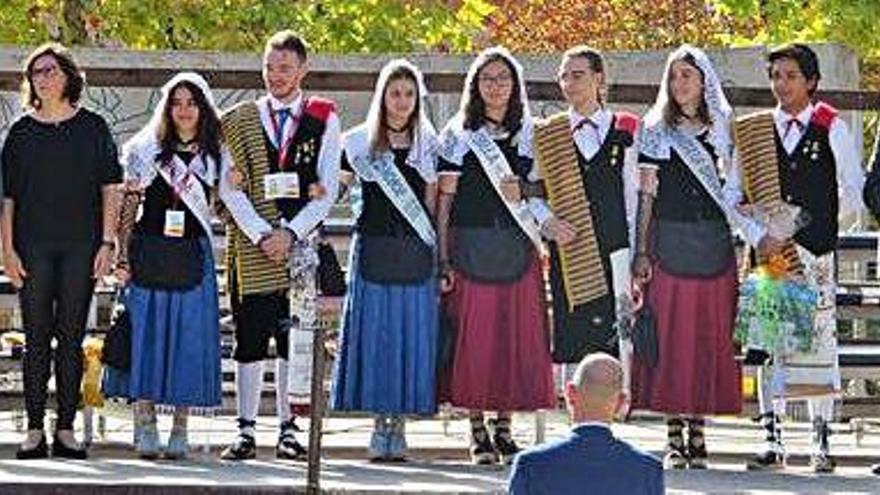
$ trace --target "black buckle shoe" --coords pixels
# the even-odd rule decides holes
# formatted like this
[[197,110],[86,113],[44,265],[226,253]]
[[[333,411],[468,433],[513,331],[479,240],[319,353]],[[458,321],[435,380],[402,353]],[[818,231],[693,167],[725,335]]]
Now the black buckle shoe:
[[663,461],[664,469],[678,470],[687,468],[689,463],[689,456],[683,445],[679,445],[668,443],[666,447]]
[[699,469],[697,470],[707,469],[707,464],[708,454],[705,445],[695,446],[689,443],[688,452],[688,467],[691,469]]
[[818,474],[824,474],[833,473],[836,468],[836,461],[833,457],[826,453],[821,452],[816,454],[811,455],[810,461],[810,465],[814,472]]
[[498,455],[490,439],[488,432],[485,427],[472,429],[471,438],[470,454],[473,463],[479,465],[486,465],[495,464],[498,460]]
[[48,447],[45,434],[43,435],[39,443],[34,447],[30,449],[23,449],[20,445],[16,453],[16,459],[23,460],[44,459],[48,458]]
[[708,452],[706,447],[705,432],[704,434],[705,422],[701,419],[690,420],[688,431],[687,452],[688,468],[700,470],[707,469]]
[[504,464],[510,464],[516,455],[521,450],[516,444],[512,437],[510,430],[509,423],[505,424],[491,419],[489,423],[490,428],[494,430],[492,437],[495,449]]
[[55,458],[60,458],[80,460],[85,460],[89,457],[86,449],[82,447],[70,447],[66,445],[55,435],[53,438],[53,442],[51,448],[51,455]]
[[747,463],[747,470],[751,471],[774,470],[782,468],[784,464],[783,459],[783,455],[778,447],[774,448],[769,446],[764,451],[754,455]]
[[302,430],[295,424],[293,419],[282,423],[278,442],[276,446],[276,458],[280,459],[295,460],[304,460],[307,455],[307,449],[295,438],[295,432]]
[[876,464],[872,466],[872,472],[875,476],[876,475],[880,476],[880,464]]
[[678,470],[688,468],[689,455],[685,445],[683,436],[685,425],[684,420],[678,417],[667,418],[667,442],[664,453],[663,462],[664,469]]
[[252,459],[256,458],[256,445],[254,437],[248,434],[240,433],[239,434],[232,444],[229,446],[221,453],[220,458],[224,460],[235,460],[235,461]]

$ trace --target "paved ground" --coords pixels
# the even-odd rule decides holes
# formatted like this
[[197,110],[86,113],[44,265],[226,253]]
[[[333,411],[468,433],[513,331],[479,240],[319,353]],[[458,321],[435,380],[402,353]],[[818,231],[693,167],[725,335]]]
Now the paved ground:
[[[258,460],[241,463],[221,462],[216,455],[234,433],[234,418],[194,419],[192,441],[208,446],[208,451],[198,450],[189,461],[176,463],[137,460],[126,445],[131,436],[130,423],[121,417],[109,417],[106,439],[96,439],[90,461],[14,461],[15,444],[20,437],[7,417],[0,416],[0,494],[10,493],[18,495],[35,493],[100,495],[121,493],[150,494],[290,493],[305,484],[305,464],[274,459],[271,448],[274,438],[271,418],[260,418],[258,441],[262,446]],[[411,462],[393,465],[366,463],[363,448],[369,435],[371,421],[363,418],[328,419],[325,428],[325,460],[322,464],[322,488],[329,493],[503,493],[507,470],[503,467],[482,468],[467,464],[465,454],[467,421],[413,421],[409,427]],[[867,465],[880,461],[880,426],[869,430],[858,446],[848,425],[836,424],[833,446],[842,466],[834,475],[815,476],[805,467],[810,435],[806,424],[792,425],[786,429],[791,455],[789,468],[780,473],[747,473],[742,466],[758,435],[751,423],[736,419],[719,419],[711,422],[706,434],[712,454],[710,471],[667,472],[668,494],[759,494],[763,495],[814,494],[880,494],[880,478],[869,475]],[[617,434],[648,450],[658,452],[662,447],[665,433],[663,424],[653,419],[643,419],[614,427]],[[534,418],[528,415],[515,418],[515,434],[520,443],[529,444],[534,435]],[[568,430],[562,414],[548,415],[547,438],[560,438]]]

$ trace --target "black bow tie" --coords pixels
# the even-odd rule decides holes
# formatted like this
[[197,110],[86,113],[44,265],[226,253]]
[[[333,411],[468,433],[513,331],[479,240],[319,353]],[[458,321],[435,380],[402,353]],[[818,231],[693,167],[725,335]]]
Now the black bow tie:
[[585,127],[590,127],[597,133],[599,128],[598,124],[589,118],[583,118],[575,125],[572,132],[576,132]]
[[784,134],[783,139],[785,139],[793,127],[797,127],[798,131],[802,132],[806,126],[799,119],[795,118],[790,118],[786,123],[785,131]]

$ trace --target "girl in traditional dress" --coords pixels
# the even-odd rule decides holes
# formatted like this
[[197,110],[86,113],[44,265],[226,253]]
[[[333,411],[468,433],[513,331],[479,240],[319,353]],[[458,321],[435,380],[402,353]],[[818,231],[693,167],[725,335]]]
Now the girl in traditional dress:
[[375,414],[375,425],[368,449],[372,460],[403,460],[405,454],[404,415],[431,415],[436,411],[435,384],[439,290],[436,274],[436,237],[433,220],[437,191],[436,157],[437,141],[435,132],[426,115],[426,91],[420,71],[408,61],[399,59],[388,63],[381,71],[366,121],[345,134],[341,181],[346,187],[356,180],[359,187],[355,204],[357,220],[350,261],[350,275],[333,392],[333,409],[369,411]]
[[[449,291],[447,305],[457,334],[447,392],[452,405],[471,409],[471,460],[481,464],[508,461],[519,451],[511,435],[510,411],[531,411],[555,406],[549,348],[549,337],[539,251],[540,231],[522,196],[519,181],[525,180],[532,168],[531,121],[520,64],[503,48],[492,48],[480,53],[468,71],[459,112],[446,127],[441,137],[440,186],[438,225],[444,290]],[[487,431],[483,410],[499,412],[489,424],[493,431]]]
[[[143,458],[155,458],[163,453],[157,430],[156,404],[174,407],[173,424],[164,455],[168,458],[183,458],[188,452],[187,418],[190,408],[216,408],[221,400],[220,344],[218,297],[212,243],[210,195],[217,188],[233,217],[242,218],[241,193],[229,184],[230,157],[220,141],[219,121],[212,94],[205,80],[196,73],[179,73],[163,86],[160,100],[149,123],[123,146],[123,160],[126,190],[120,221],[120,250],[117,257],[117,276],[128,283],[124,298],[132,324],[132,362],[127,373],[109,367],[104,382],[104,394],[134,399],[135,448]],[[155,279],[155,266],[140,262],[158,244],[188,244],[200,255],[185,262],[197,261],[197,278],[184,285],[182,279],[163,281]],[[163,265],[166,272],[181,269],[182,265],[177,262]],[[135,221],[139,205],[143,211]]]
[[740,369],[735,361],[732,338],[737,296],[736,266],[730,224],[740,222],[741,217],[723,201],[719,165],[731,162],[732,148],[729,126],[732,112],[710,60],[701,50],[684,45],[669,56],[656,103],[645,116],[639,144],[640,182],[633,277],[644,293],[644,304],[654,313],[659,344],[659,361],[653,369],[636,356],[633,374],[633,407],[666,413],[668,433],[666,465],[673,468],[705,468],[707,456],[704,433],[704,415],[737,413],[741,410]]

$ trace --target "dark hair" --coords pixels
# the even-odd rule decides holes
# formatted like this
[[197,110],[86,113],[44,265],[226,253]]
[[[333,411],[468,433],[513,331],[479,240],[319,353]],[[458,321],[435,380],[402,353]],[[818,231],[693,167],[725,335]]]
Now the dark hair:
[[814,50],[805,44],[797,43],[791,43],[779,47],[770,51],[767,57],[768,67],[768,76],[772,78],[772,66],[774,62],[784,59],[789,59],[795,61],[808,82],[815,82],[810,91],[811,96],[818,87],[818,83],[821,77],[818,58]]
[[700,98],[700,102],[697,109],[697,116],[702,123],[707,126],[712,126],[712,120],[705,97],[705,75],[698,65],[693,55],[689,53],[686,53],[681,56],[669,62],[668,79],[666,82],[667,98],[667,102],[663,110],[663,118],[664,124],[668,127],[674,127],[681,123],[685,116],[684,112],[679,104],[673,97],[671,93],[672,63],[680,61],[684,62],[695,68],[699,73],[704,85],[703,93]]
[[[589,65],[590,70],[596,73],[602,74],[604,79],[605,71],[605,63],[602,54],[597,50],[586,45],[578,45],[566,50],[563,54],[563,60],[578,57],[586,59]],[[601,106],[605,106],[605,90],[604,85],[598,89],[597,100]]]
[[272,49],[290,51],[296,54],[301,63],[307,61],[307,52],[308,48],[304,40],[291,30],[283,30],[274,34],[267,40],[264,53],[268,53]]
[[162,113],[162,118],[157,130],[157,136],[160,146],[160,151],[157,157],[160,163],[168,163],[173,157],[175,150],[175,145],[179,140],[172,118],[172,102],[174,94],[179,88],[185,88],[190,91],[199,109],[199,115],[196,139],[199,145],[199,149],[203,157],[208,156],[214,160],[219,178],[221,156],[220,147],[222,136],[219,118],[216,111],[209,103],[201,88],[189,81],[182,81],[170,89]]
[[420,90],[416,76],[409,67],[400,65],[392,70],[386,80],[384,87],[381,88],[379,111],[377,122],[372,124],[376,127],[373,129],[373,140],[370,144],[371,153],[379,153],[387,150],[391,147],[387,134],[388,129],[387,120],[387,111],[385,103],[385,92],[392,81],[404,79],[411,81],[415,87],[416,95],[415,106],[406,124],[406,128],[409,132],[410,137],[412,138],[417,125],[420,110],[421,98]]
[[519,131],[522,124],[524,102],[521,97],[521,83],[517,71],[510,60],[498,53],[492,53],[486,57],[480,66],[476,69],[475,74],[466,93],[466,101],[464,105],[464,117],[463,128],[470,130],[477,130],[484,124],[485,116],[485,104],[479,92],[479,74],[489,64],[495,62],[502,62],[509,69],[512,79],[511,93],[506,112],[501,124],[508,131],[514,134]]
[[38,59],[49,54],[55,59],[60,69],[66,75],[66,83],[62,96],[72,105],[77,104],[80,100],[85,84],[85,76],[80,70],[69,50],[61,44],[54,42],[50,42],[37,47],[27,58],[23,66],[22,75],[21,93],[22,103],[25,108],[40,109],[41,101],[34,88],[32,77],[33,66]]

